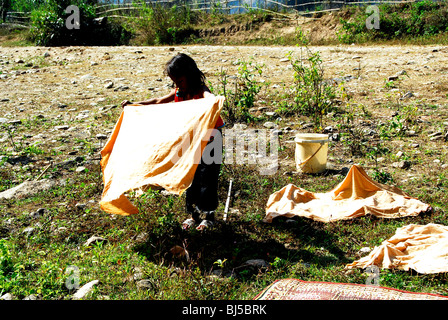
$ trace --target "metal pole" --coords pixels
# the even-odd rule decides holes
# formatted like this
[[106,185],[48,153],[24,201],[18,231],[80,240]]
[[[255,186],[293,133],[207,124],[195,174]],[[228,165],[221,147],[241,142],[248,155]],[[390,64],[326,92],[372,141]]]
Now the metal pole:
[[233,182],[233,178],[232,180],[231,178],[229,186],[228,194],[226,202],[225,210],[223,220],[225,221],[227,220],[227,216],[230,202],[231,190]]

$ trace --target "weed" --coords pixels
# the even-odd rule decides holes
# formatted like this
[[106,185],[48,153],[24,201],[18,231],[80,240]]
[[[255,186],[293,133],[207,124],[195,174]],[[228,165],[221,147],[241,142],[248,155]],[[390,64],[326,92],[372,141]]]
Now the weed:
[[342,29],[338,33],[338,38],[341,43],[360,43],[377,40],[385,40],[398,39],[436,36],[441,33],[445,32],[448,26],[448,17],[446,3],[440,2],[434,2],[429,0],[419,1],[420,2],[401,4],[382,4],[378,6],[381,18],[381,27],[377,29],[368,30],[365,22],[368,17],[365,7],[353,8],[348,9],[352,17],[351,21],[343,19],[341,19]]
[[[217,90],[211,86],[212,91],[217,91],[215,94],[223,95],[226,99],[224,104],[222,113],[228,123],[231,124],[237,122],[252,122],[258,120],[250,113],[250,109],[254,106],[257,97],[263,88],[268,86],[268,83],[259,79],[263,74],[263,65],[258,64],[251,59],[250,61],[239,60],[235,63],[238,65],[238,71],[236,76],[229,77],[226,72],[222,70],[218,75],[219,87]],[[229,89],[229,79],[233,79],[235,81],[231,84],[234,89]]]
[[324,77],[324,70],[319,52],[313,52],[307,47],[301,47],[301,53],[306,52],[305,57],[293,58],[291,53],[287,54],[294,71],[294,105],[287,114],[291,114],[298,113],[305,116],[311,117],[317,131],[322,130],[324,116],[332,110],[332,100],[336,97],[334,86],[326,81]]

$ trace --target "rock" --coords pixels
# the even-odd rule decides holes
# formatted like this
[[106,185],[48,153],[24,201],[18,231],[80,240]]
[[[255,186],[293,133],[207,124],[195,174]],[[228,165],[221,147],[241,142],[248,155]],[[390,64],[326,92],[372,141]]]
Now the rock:
[[112,82],[108,82],[105,86],[106,89],[109,89],[113,87],[114,85],[114,83]]
[[81,75],[80,80],[85,81],[85,80],[89,80],[94,79],[92,78],[94,77],[89,74],[83,76],[82,77]]
[[275,112],[265,112],[265,115],[269,117],[273,117],[277,116],[277,113]]
[[254,268],[259,270],[263,269],[267,269],[270,267],[269,263],[262,259],[250,259],[252,260],[248,260],[240,267],[247,267]]
[[390,76],[388,77],[388,81],[393,81],[398,80],[399,76],[395,75],[394,76]]
[[443,135],[443,133],[439,131],[438,132],[434,132],[434,133],[428,135],[428,137],[432,137],[439,136]]
[[86,167],[82,166],[78,167],[75,169],[75,172],[84,172],[86,169]]
[[277,127],[278,125],[276,123],[272,122],[267,122],[263,124],[264,127],[270,129],[278,128]]
[[154,285],[151,280],[147,279],[141,279],[143,280],[139,280],[136,284],[138,288],[143,289],[153,289],[154,287]]
[[103,134],[97,134],[96,137],[97,139],[101,140],[105,140],[109,137],[107,135]]
[[135,268],[134,269],[134,273],[132,277],[133,280],[136,281],[142,280],[144,275],[141,269],[137,267]]
[[26,228],[21,232],[27,235],[28,236],[29,236],[34,232],[35,228],[33,227],[28,227]]
[[15,300],[15,298],[12,294],[8,293],[5,294],[0,297],[0,300]]
[[17,125],[22,123],[22,121],[20,120],[11,120],[7,122],[12,125]]
[[99,283],[99,280],[94,280],[89,282],[77,290],[77,292],[72,296],[75,300],[84,298],[86,295],[92,291],[93,287]]
[[49,179],[44,179],[37,181],[26,181],[19,185],[13,188],[0,192],[0,199],[18,199],[33,195],[39,192],[45,191],[55,186],[57,182]]
[[332,126],[328,126],[324,128],[324,133],[332,133],[334,129],[333,128]]
[[44,208],[39,208],[38,210],[30,214],[30,215],[32,218],[36,218],[44,216],[47,210]]
[[108,241],[104,238],[96,236],[93,236],[89,238],[84,244],[84,246],[88,246],[94,242],[101,242]]
[[330,141],[339,141],[340,139],[340,134],[338,133],[334,133],[330,135],[329,138]]
[[75,206],[78,210],[84,210],[87,206],[86,204],[80,203],[76,203]]
[[441,135],[437,135],[439,136],[434,136],[430,138],[430,141],[435,141],[444,139],[445,138]]
[[393,167],[401,169],[408,169],[410,166],[410,162],[408,161],[402,160],[404,161],[394,162],[392,165]]
[[39,300],[42,298],[39,296],[37,296],[33,294],[32,294],[28,296],[23,299],[24,300]]
[[361,248],[358,252],[358,253],[363,254],[368,253],[372,251],[372,249],[368,247],[365,247]]
[[123,86],[120,86],[114,89],[114,91],[124,91],[129,89],[129,87],[127,86],[121,85]]
[[140,233],[135,237],[135,241],[138,243],[142,243],[148,240],[149,236],[149,233],[146,232],[142,232]]
[[70,127],[67,125],[62,125],[60,126],[55,126],[55,129],[58,130],[68,130]]
[[412,148],[418,148],[420,145],[417,143],[411,143],[410,146]]
[[408,99],[415,96],[414,95],[412,92],[408,92],[399,99],[402,100]]
[[306,123],[300,128],[305,129],[313,128],[314,126],[314,124],[312,123]]

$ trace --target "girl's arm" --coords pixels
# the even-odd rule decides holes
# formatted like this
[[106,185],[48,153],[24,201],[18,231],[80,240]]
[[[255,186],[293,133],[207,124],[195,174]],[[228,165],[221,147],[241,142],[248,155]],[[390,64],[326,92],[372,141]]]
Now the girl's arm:
[[157,104],[168,103],[174,101],[175,95],[175,90],[173,89],[170,93],[162,97],[158,98],[153,98],[151,99],[138,102],[131,102],[127,100],[123,101],[121,104],[122,107],[126,106],[128,104],[135,104],[144,105]]

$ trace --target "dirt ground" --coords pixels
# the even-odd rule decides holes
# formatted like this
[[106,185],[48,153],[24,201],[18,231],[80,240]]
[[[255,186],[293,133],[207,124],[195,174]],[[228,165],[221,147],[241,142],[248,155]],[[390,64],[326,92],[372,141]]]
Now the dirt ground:
[[[10,122],[45,118],[52,126],[31,127],[30,131],[22,128],[20,134],[27,145],[36,145],[45,150],[55,149],[60,156],[65,158],[79,150],[80,140],[88,140],[100,147],[104,142],[95,138],[99,134],[108,135],[112,130],[120,110],[118,106],[123,99],[135,101],[166,94],[170,89],[171,82],[163,74],[164,63],[179,52],[187,53],[195,59],[213,85],[217,85],[217,73],[224,69],[229,76],[236,72],[237,66],[233,63],[240,59],[248,61],[252,56],[258,64],[265,64],[263,78],[270,83],[267,92],[278,94],[292,83],[293,72],[290,64],[285,58],[289,51],[300,58],[300,47],[227,46],[197,45],[190,46],[130,47],[0,47],[0,118],[4,122]],[[405,142],[398,142],[398,151],[410,142],[425,143],[425,148],[441,151],[433,154],[431,161],[437,161],[438,166],[448,163],[445,142],[429,140],[429,134],[440,130],[447,131],[448,117],[446,109],[448,81],[447,74],[448,47],[432,46],[372,46],[336,45],[309,47],[314,51],[320,51],[327,78],[337,81],[345,79],[344,87],[352,99],[352,103],[364,104],[375,117],[390,118],[397,109],[387,106],[398,103],[418,106],[420,119],[429,123],[419,137],[411,137]],[[388,78],[400,74],[394,89],[386,85]],[[7,132],[0,132],[0,141],[3,146],[9,147]],[[255,106],[273,107],[257,102]],[[292,127],[300,132],[300,123]],[[290,135],[282,139],[291,139]],[[280,127],[288,125],[284,122]]]

